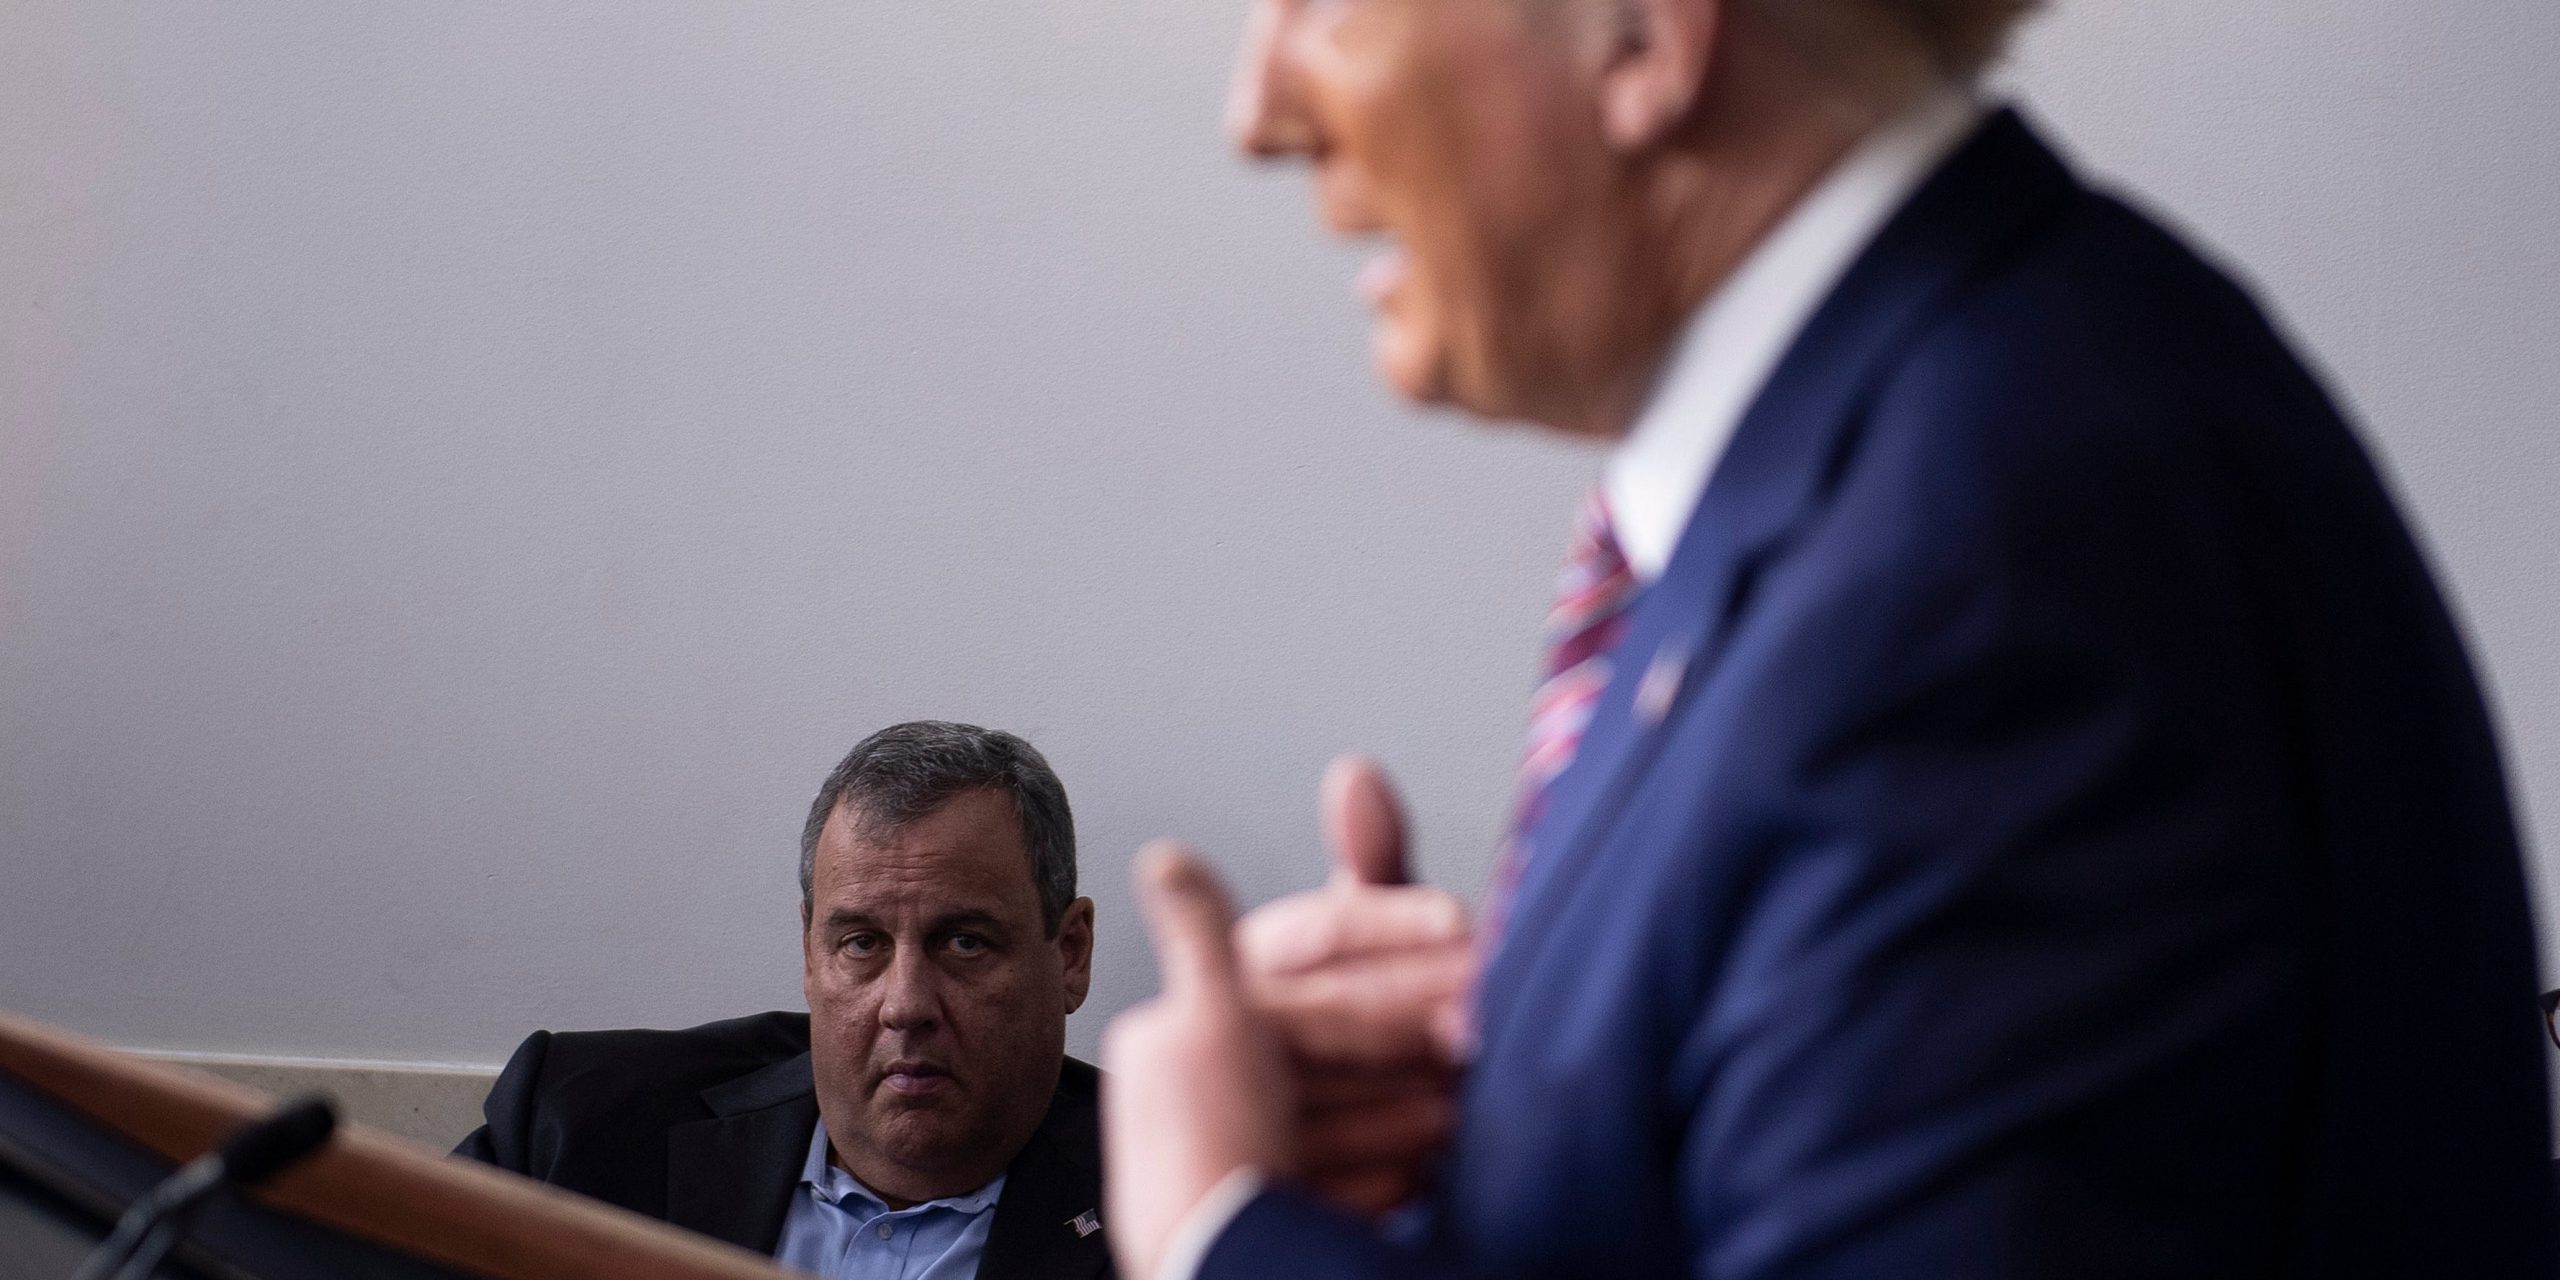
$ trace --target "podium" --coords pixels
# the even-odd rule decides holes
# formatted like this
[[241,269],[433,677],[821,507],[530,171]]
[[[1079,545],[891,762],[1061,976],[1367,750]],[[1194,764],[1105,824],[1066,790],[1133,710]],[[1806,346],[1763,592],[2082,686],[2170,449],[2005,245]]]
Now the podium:
[[[785,1280],[792,1275],[753,1253],[497,1169],[456,1158],[359,1125],[343,1124],[325,1147],[259,1190],[211,1207],[163,1275],[216,1280],[331,1280],[345,1276],[391,1280]],[[176,1066],[136,1059],[35,1021],[0,1012],[0,1257],[5,1277],[65,1276],[126,1205],[180,1164],[214,1149],[237,1128],[270,1112],[274,1101],[254,1090]]]

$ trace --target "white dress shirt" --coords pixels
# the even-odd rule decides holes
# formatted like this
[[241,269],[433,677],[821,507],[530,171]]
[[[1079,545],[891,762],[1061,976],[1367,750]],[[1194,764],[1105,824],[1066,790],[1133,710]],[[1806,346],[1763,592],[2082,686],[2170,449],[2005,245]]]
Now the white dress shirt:
[[[1602,480],[1617,539],[1638,581],[1650,583],[1663,573],[1731,437],[1788,349],[1861,252],[1982,121],[1987,111],[1969,92],[1950,88],[1919,102],[1862,140],[1779,223],[1686,322],[1630,431],[1607,460]],[[1168,1242],[1156,1280],[1192,1280],[1223,1231],[1265,1185],[1266,1174],[1248,1167],[1231,1173],[1186,1214]]]
[[1616,536],[1636,578],[1649,583],[1663,572],[1735,430],[1782,358],[1856,258],[1983,119],[1985,111],[1968,93],[1950,89],[1925,100],[1869,136],[1794,208],[1687,322],[1633,427],[1608,460],[1602,478]]

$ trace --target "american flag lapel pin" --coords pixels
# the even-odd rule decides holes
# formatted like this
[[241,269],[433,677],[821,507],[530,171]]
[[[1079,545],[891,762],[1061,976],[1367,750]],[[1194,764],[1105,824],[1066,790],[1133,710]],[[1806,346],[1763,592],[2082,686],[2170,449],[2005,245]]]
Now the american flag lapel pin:
[[1088,1209],[1067,1222],[1079,1239],[1087,1237],[1101,1229],[1101,1224],[1096,1211]]
[[1675,638],[1658,648],[1638,683],[1632,698],[1632,708],[1638,719],[1648,727],[1660,724],[1680,692],[1690,658],[1691,642],[1685,638]]

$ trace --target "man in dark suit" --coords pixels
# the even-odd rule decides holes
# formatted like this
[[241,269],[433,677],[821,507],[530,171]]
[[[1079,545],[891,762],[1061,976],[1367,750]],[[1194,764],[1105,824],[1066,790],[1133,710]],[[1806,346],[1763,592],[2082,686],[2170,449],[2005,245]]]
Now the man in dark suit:
[[767,1013],[679,1031],[535,1032],[516,1052],[485,1103],[486,1122],[458,1152],[740,1245],[831,1280],[1092,1280],[1112,1273],[1102,1231],[1095,1071],[1063,1054],[1064,1020],[1086,997],[1093,936],[1093,904],[1075,894],[1074,830],[1063,787],[1034,748],[1009,734],[937,721],[887,728],[854,748],[821,788],[803,833],[801,868],[805,1014]]
[[[1367,274],[1385,373],[1411,396],[1614,442],[1553,614],[1557,650],[1536,703],[1516,841],[1476,930],[1428,890],[1343,881],[1257,913],[1233,939],[1224,894],[1194,855],[1152,850],[1140,872],[1167,986],[1106,1038],[1111,1211],[1125,1270],[1151,1279],[1432,1275],[1788,1277],[2547,1276],[2547,1132],[2523,883],[2494,740],[2458,636],[2383,485],[2329,400],[2241,290],[2136,211],[2084,185],[2017,114],[1979,104],[1969,85],[2023,6],[2014,0],[1266,0],[1255,7],[1236,119],[1250,149],[1310,159],[1331,224],[1398,238]],[[1336,855],[1373,882],[1394,878],[1399,827],[1376,775],[1354,767],[1331,790]],[[1362,1216],[1417,1184],[1414,1157],[1455,1124],[1418,1206],[1383,1233]]]

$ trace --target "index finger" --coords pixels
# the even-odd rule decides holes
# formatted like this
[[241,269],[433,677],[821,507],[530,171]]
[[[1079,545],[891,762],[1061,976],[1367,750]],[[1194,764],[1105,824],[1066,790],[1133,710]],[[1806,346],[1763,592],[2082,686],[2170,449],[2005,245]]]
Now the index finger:
[[1445,891],[1429,886],[1351,886],[1291,895],[1258,907],[1239,922],[1235,935],[1238,952],[1250,973],[1263,974],[1285,973],[1362,955],[1467,941],[1471,931],[1463,902]]

